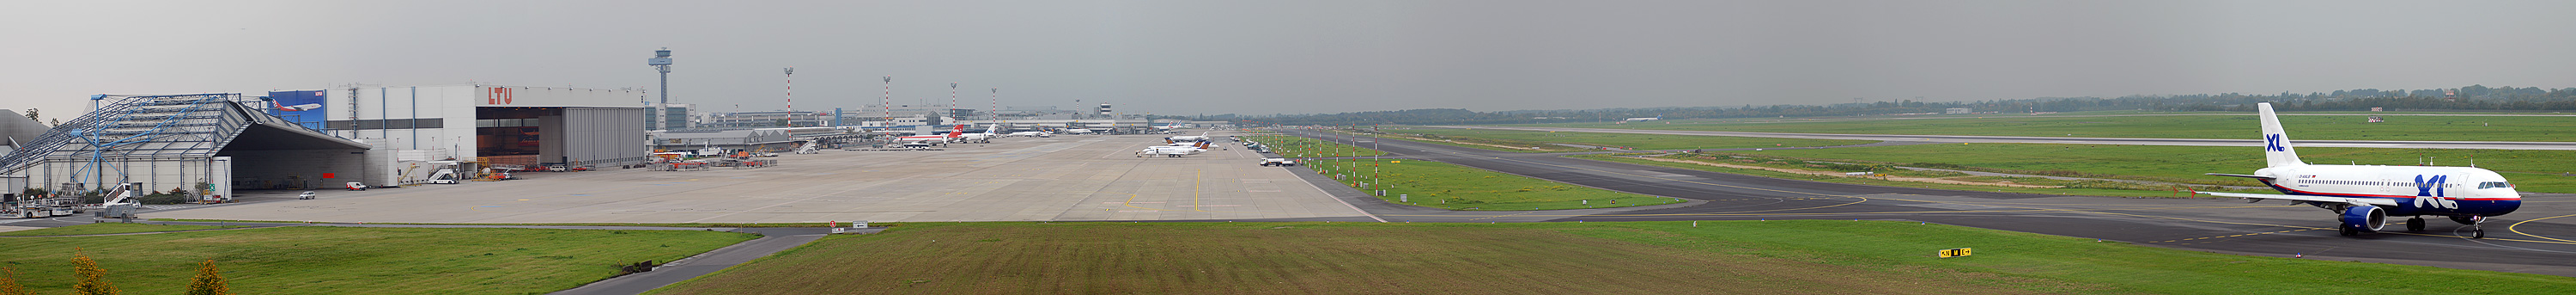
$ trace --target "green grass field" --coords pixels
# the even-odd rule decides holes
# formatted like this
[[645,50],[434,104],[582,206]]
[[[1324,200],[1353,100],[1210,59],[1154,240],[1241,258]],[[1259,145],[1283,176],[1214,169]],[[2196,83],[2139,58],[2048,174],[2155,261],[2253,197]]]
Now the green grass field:
[[[1568,157],[1653,166],[1658,166],[1776,178],[1838,183],[1959,190],[2062,195],[2143,197],[2193,197],[2186,191],[2170,191],[2160,188],[2095,181],[2079,182],[2024,178],[1990,179],[2013,181],[2017,183],[2039,185],[2066,185],[2071,187],[2057,188],[2034,188],[1897,181],[1861,177],[1797,174],[1763,170],[1729,168],[1692,164],[1642,160],[1610,155],[1575,155]],[[2203,191],[2220,191],[2203,188],[2194,188]],[[2265,191],[2244,191],[2249,192],[2269,192]]]
[[1257,142],[1265,146],[1272,152],[1281,156],[1302,158],[1313,157],[1360,157],[1380,155],[1385,155],[1381,151],[1330,141],[1320,140],[1302,137],[1273,134],[1241,136],[1242,139]]
[[1386,190],[1386,195],[1379,198],[1394,203],[1457,210],[1545,210],[1626,207],[1677,203],[1674,199],[1605,190],[1431,161],[1389,159],[1376,162],[1365,160],[1317,160],[1300,163],[1309,168],[1339,179],[1343,185],[1358,188],[1357,183],[1373,183],[1362,191]]
[[[380,222],[371,224],[417,225],[468,225],[491,226],[614,226],[659,227],[710,228],[758,228],[781,227],[830,227],[835,225],[828,223],[384,223]],[[191,222],[269,223],[308,223],[303,221],[226,220],[212,219],[157,219],[148,219],[154,221]]]
[[[1637,129],[1808,133],[1966,135],[2068,137],[2256,139],[2259,133],[2255,116],[2248,114],[2213,114],[2061,117],[2017,115],[1988,115],[1980,117],[1948,117],[1913,119],[1822,119],[1810,121],[1676,120],[1671,124],[1630,124],[1580,123],[1517,125],[1530,126]],[[2407,140],[2430,141],[2576,141],[2576,117],[2507,116],[2383,116],[2387,123],[2365,123],[2367,115],[2338,115],[2316,116],[2293,115],[2280,117],[2291,140]]]
[[[877,234],[837,236],[652,292],[656,294],[1116,294],[1139,293],[1247,294],[2025,294],[2062,293],[2233,294],[2465,293],[2470,294],[2541,294],[2576,289],[2576,278],[2399,265],[2231,255],[2168,249],[2086,239],[1906,222],[1786,220],[1774,221],[1463,224],[1396,223],[915,223]],[[1934,258],[1938,249],[1974,248],[1972,257]]]
[[[1835,146],[1873,143],[1877,141],[1707,136],[1659,135],[1580,132],[1559,132],[1433,128],[1412,128],[1408,129],[1387,129],[1383,132],[1432,139],[1455,140],[1502,145],[1540,147],[1545,149],[1539,150],[1505,149],[1473,144],[1451,144],[1466,147],[1519,152],[1558,152],[1583,150],[1552,144],[1559,143],[1592,146],[1603,146],[1642,150],[1674,150]],[[1444,142],[1425,141],[1431,143],[1450,144]]]
[[110,234],[123,233],[158,232],[232,228],[236,228],[240,226],[204,226],[182,225],[156,225],[129,223],[99,223],[78,226],[62,227],[5,232],[0,232],[0,236],[46,236]]
[[195,264],[212,258],[234,292],[244,294],[536,294],[568,289],[617,274],[619,265],[645,261],[666,262],[755,238],[752,234],[693,231],[620,231],[598,230],[283,227],[272,228],[88,237],[0,237],[0,249],[10,249],[10,255],[0,257],[0,265],[16,268],[19,281],[37,294],[67,293],[74,279],[69,257],[76,251],[84,252],[108,271],[108,280],[129,294],[178,294],[194,274]]

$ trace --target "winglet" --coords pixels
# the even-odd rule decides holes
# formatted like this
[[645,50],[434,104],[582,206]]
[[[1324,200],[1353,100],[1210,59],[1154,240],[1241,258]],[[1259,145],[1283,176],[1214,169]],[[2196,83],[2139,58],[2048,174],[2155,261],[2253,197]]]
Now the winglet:
[[2301,166],[2306,164],[2298,158],[2277,118],[2275,113],[2269,103],[2258,103],[2261,128],[2265,142],[2265,151],[2267,167]]

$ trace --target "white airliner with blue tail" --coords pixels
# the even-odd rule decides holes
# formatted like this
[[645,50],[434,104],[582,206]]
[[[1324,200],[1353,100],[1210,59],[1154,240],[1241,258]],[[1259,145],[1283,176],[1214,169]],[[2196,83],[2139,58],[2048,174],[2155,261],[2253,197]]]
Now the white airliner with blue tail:
[[[2523,200],[2506,179],[2494,171],[2472,167],[2397,166],[2355,165],[2311,165],[2299,160],[2269,103],[2260,103],[2258,107],[2268,166],[2249,175],[2212,173],[2207,175],[2253,178],[2287,195],[2203,192],[2208,195],[2245,198],[2258,202],[2264,200],[2287,200],[2295,204],[2307,204],[2339,213],[2339,234],[2348,236],[2380,231],[2389,216],[2410,216],[2406,223],[2407,231],[2422,231],[2426,224],[2422,216],[2443,216],[2461,224],[2474,226],[2490,217],[2503,215],[2516,211]],[[2484,238],[2483,228],[2472,228],[2472,238]]]

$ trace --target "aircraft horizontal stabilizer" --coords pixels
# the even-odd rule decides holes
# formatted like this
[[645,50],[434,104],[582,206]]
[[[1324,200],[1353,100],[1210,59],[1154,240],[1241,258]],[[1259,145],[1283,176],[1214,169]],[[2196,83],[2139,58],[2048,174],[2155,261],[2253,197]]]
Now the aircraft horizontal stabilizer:
[[2319,196],[2259,194],[2212,192],[2195,192],[2201,194],[2225,197],[2233,197],[2257,199],[2272,199],[2324,203],[2339,203],[2357,205],[2399,206],[2394,200],[2378,198],[2354,198]]

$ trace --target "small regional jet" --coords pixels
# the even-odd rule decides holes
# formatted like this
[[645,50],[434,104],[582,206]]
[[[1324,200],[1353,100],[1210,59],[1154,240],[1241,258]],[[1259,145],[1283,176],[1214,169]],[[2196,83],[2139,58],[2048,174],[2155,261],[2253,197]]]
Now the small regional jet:
[[964,142],[987,143],[992,139],[1000,136],[994,132],[999,128],[998,124],[992,126],[988,126],[988,129],[981,133],[975,133],[965,134],[959,137],[959,141]]
[[1178,157],[1203,153],[1208,146],[1208,142],[1203,141],[1194,143],[1175,143],[1163,146],[1151,146],[1136,153],[1138,157],[1145,157],[1149,155],[1162,155],[1168,157]]
[[1211,139],[1207,136],[1208,132],[1204,132],[1200,135],[1192,136],[1178,136],[1166,137],[1167,143],[1199,142],[1206,141]]
[[[2339,234],[2347,236],[2379,231],[2385,226],[2387,216],[2412,216],[2405,224],[2408,231],[2421,231],[2426,227],[2422,215],[2444,216],[2460,224],[2475,226],[2491,217],[2515,212],[2523,202],[2511,183],[2499,174],[2489,170],[2471,167],[2345,165],[2310,165],[2299,160],[2269,104],[2261,103],[2258,107],[2268,166],[2249,175],[2212,173],[2206,175],[2253,178],[2287,195],[2199,192],[2208,195],[2245,198],[2251,201],[2282,200],[2319,207],[2339,214]],[[2472,230],[2472,238],[2484,238],[2482,227]]]
[[933,144],[944,144],[958,141],[957,139],[963,136],[963,132],[964,124],[958,124],[948,133],[940,135],[925,135],[903,136],[896,139],[897,142],[913,142]]
[[1025,131],[1021,132],[1015,132],[1007,134],[1007,136],[1032,137],[1051,137],[1051,133],[1042,131]]

